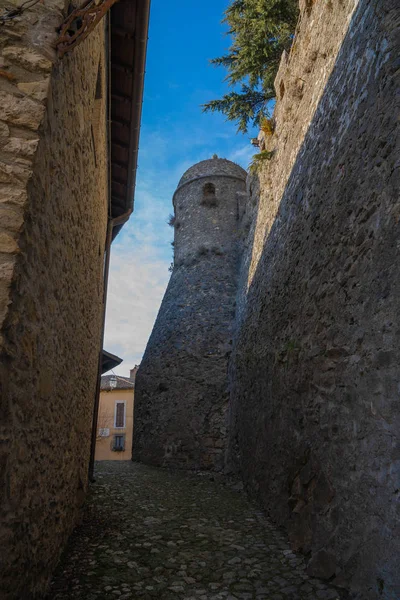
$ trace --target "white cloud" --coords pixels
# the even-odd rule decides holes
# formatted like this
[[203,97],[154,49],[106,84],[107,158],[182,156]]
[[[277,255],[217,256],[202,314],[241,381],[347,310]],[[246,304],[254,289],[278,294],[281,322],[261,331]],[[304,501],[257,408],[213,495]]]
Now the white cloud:
[[140,244],[135,244],[129,249],[121,245],[112,248],[107,305],[107,313],[105,337],[105,349],[120,356],[124,361],[121,366],[116,369],[118,373],[127,375],[130,368],[139,363],[155,320],[170,275],[168,271],[169,261],[161,257],[151,244]]
[[240,164],[243,168],[247,169],[252,159],[252,158],[256,151],[249,143],[247,145],[237,148],[230,153],[227,158],[232,161]]

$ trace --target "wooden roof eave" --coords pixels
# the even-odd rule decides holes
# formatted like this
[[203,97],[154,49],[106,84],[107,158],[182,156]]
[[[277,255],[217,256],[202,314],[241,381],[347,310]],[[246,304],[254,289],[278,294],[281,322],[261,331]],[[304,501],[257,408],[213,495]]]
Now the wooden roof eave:
[[[111,119],[110,152],[110,190],[111,218],[121,217],[122,222],[114,228],[113,239],[133,211],[142,107],[150,5],[150,0],[121,0],[111,7],[110,22],[110,54],[108,79],[110,87],[110,111]],[[117,171],[114,182],[120,191],[114,199],[112,192],[113,175]],[[124,140],[120,134],[124,131]]]

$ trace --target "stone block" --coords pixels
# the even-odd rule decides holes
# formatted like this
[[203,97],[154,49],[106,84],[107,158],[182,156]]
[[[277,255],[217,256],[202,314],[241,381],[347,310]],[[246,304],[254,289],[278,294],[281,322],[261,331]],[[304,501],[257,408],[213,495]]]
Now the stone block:
[[22,82],[17,84],[18,89],[25,94],[39,101],[43,101],[47,98],[49,86],[49,78],[40,81]]
[[11,165],[0,161],[0,184],[4,183],[9,184],[11,183],[20,186],[27,183],[32,173],[33,172],[29,169],[24,168],[16,164]]
[[[6,233],[2,232],[0,232],[0,253],[14,253],[18,251],[18,246],[16,240],[10,235]],[[0,214],[0,219],[1,217],[1,212]]]
[[8,46],[3,49],[3,56],[11,62],[15,63],[27,70],[33,72],[49,72],[52,67],[52,62],[41,54],[33,49],[24,48],[23,46]]
[[32,130],[37,130],[41,124],[44,114],[44,106],[27,97],[19,98],[12,94],[0,90],[0,120],[2,120],[9,124],[25,127]]
[[25,203],[27,196],[26,189],[10,185],[0,185],[0,203],[13,203],[18,205],[22,205]]
[[0,221],[1,227],[11,232],[18,232],[22,226],[23,220],[23,212],[18,206],[14,206],[10,204],[0,204]]
[[3,150],[6,152],[11,153],[17,156],[20,155],[27,157],[33,156],[37,148],[40,139],[30,139],[12,138],[10,137],[4,146]]

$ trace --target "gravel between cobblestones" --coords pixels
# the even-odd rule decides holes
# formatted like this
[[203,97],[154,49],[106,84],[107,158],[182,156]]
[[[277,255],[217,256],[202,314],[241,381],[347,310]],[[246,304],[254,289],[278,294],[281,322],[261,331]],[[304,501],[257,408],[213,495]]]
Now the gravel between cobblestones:
[[333,600],[346,597],[343,592],[305,574],[303,557],[291,553],[285,537],[263,514],[248,501],[244,493],[225,485],[223,477],[162,470],[126,461],[97,463],[96,468],[96,483],[92,485],[81,525],[73,534],[51,584],[47,600],[123,600],[127,599],[162,600]]

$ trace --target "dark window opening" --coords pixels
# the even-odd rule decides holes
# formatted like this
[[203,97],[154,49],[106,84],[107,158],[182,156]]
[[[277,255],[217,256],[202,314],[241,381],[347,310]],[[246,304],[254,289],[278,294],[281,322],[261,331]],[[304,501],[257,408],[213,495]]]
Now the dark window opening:
[[203,187],[203,192],[201,204],[205,206],[212,207],[218,206],[217,205],[216,190],[215,185],[209,182],[210,183],[206,183]]
[[208,194],[215,195],[215,185],[211,183],[206,183],[203,188],[203,194],[206,195],[210,195]]
[[115,451],[124,451],[125,449],[125,435],[121,435],[119,434],[113,436],[113,443],[112,450]]
[[116,409],[115,416],[115,427],[118,428],[123,428],[125,425],[125,404],[122,402],[117,402],[116,404],[115,411]]

